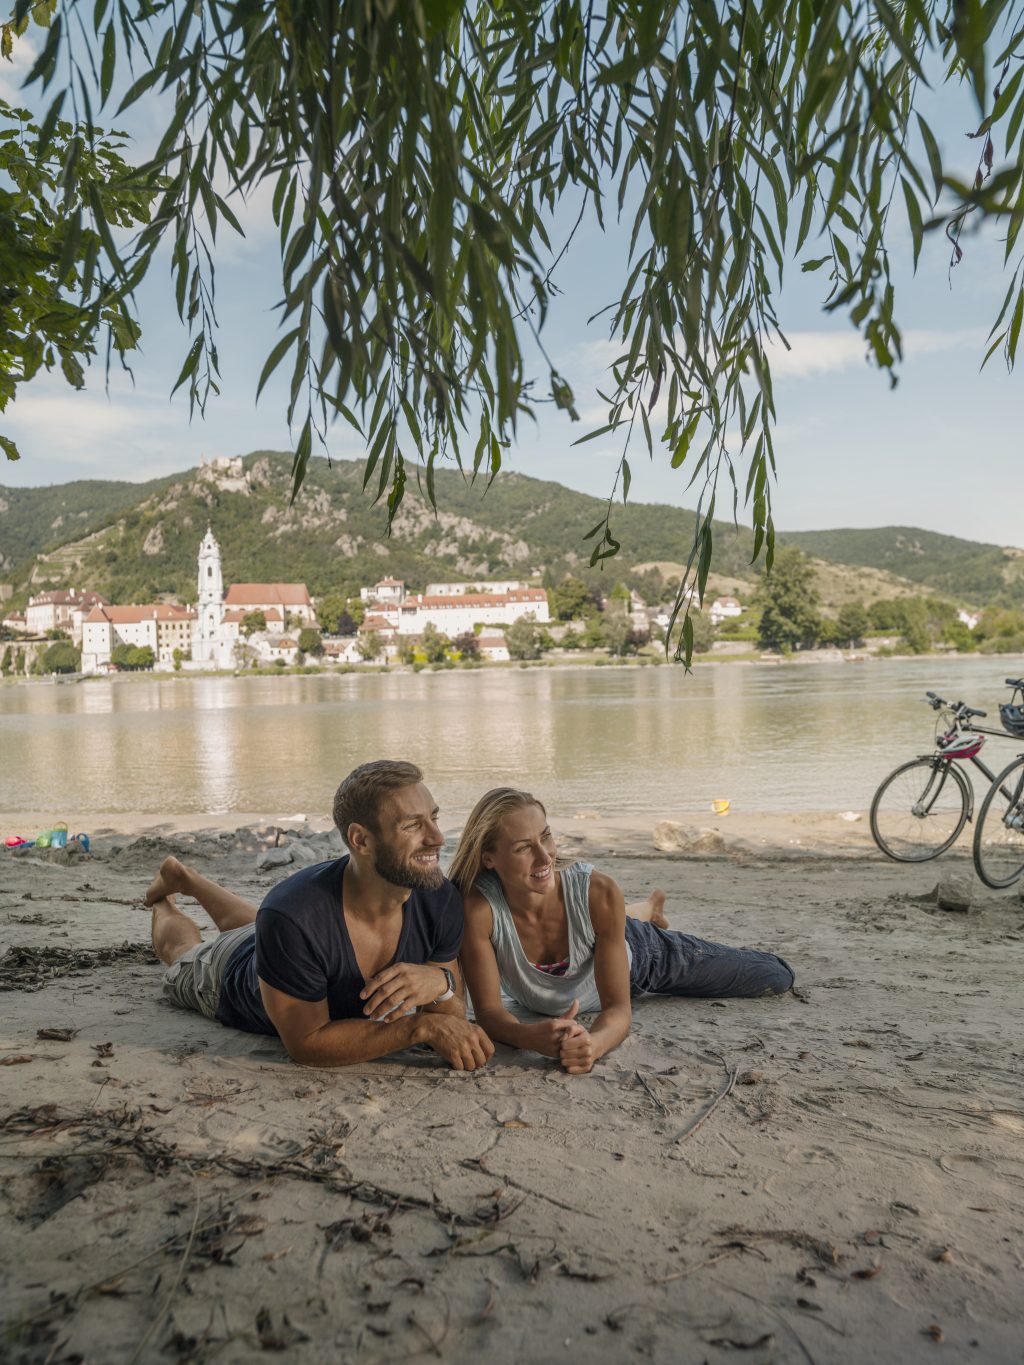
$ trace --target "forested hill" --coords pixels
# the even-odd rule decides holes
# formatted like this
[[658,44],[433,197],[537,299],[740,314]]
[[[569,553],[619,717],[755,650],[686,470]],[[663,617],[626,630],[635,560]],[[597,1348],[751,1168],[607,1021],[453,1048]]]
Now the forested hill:
[[833,562],[881,570],[894,574],[954,600],[1019,606],[1024,598],[1024,550],[1008,549],[906,526],[874,529],[844,529],[780,534],[779,542],[795,545],[810,555]]
[[0,488],[0,577],[47,548],[85,536],[106,526],[121,513],[166,487],[179,475],[141,483],[121,481],[81,480],[53,486],[30,488]]
[[[482,478],[473,485],[456,471],[438,470],[436,484],[439,511],[436,518],[412,475],[392,538],[384,538],[385,514],[363,490],[361,462],[313,460],[298,500],[289,504],[291,456],[285,453],[257,452],[244,458],[245,487],[195,469],[145,484],[87,481],[36,489],[0,489],[0,576],[19,588],[76,585],[102,591],[115,601],[148,600],[159,594],[194,597],[197,547],[208,523],[221,543],[226,581],[306,581],[314,594],[336,589],[349,593],[386,575],[405,579],[414,590],[437,578],[523,577],[549,571],[556,580],[569,571],[606,585],[617,578],[635,579],[634,565],[685,561],[692,541],[694,513],[665,505],[635,504],[613,510],[612,527],[623,548],[601,576],[587,569],[590,547],[583,537],[604,515],[605,502],[553,483],[504,472],[489,489]],[[900,576],[966,604],[1019,603],[1023,586],[1024,554],[915,530],[808,532],[779,537],[820,558]],[[750,531],[719,522],[715,531],[714,573],[725,578],[752,580]],[[857,595],[878,595],[874,588],[850,583]]]
[[[221,543],[226,581],[305,581],[315,595],[335,588],[351,592],[386,575],[405,579],[413,589],[443,578],[525,577],[549,570],[556,580],[569,571],[586,576],[591,544],[583,539],[603,515],[605,500],[579,494],[553,483],[506,472],[488,489],[485,477],[472,484],[456,471],[438,470],[435,483],[439,510],[436,517],[412,475],[391,538],[385,537],[386,513],[362,487],[363,467],[360,462],[312,460],[297,502],[289,504],[291,455],[259,451],[244,458],[248,489],[237,490],[195,469],[151,485],[117,484],[105,519],[92,513],[90,484],[0,493],[0,556],[9,564],[2,576],[21,588],[31,572],[34,584],[80,582],[119,601],[146,600],[163,593],[194,597],[197,548],[208,523]],[[612,526],[624,545],[622,555],[600,581],[624,577],[635,563],[686,560],[693,534],[695,514],[666,505],[632,505],[615,511]],[[722,575],[750,578],[751,535],[726,523],[716,527],[715,570]],[[68,508],[89,512],[72,523]],[[47,562],[33,566],[32,558],[42,552]],[[10,534],[16,517],[18,536]]]

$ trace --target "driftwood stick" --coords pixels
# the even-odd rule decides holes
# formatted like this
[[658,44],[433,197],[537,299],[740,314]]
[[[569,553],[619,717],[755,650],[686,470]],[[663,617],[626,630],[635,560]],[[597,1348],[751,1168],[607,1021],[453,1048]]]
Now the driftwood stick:
[[726,1083],[701,1115],[678,1134],[671,1142],[680,1143],[690,1138],[705,1122],[726,1097],[731,1093],[736,1083],[738,1072],[736,1068],[730,1068],[723,1058],[718,1053],[714,1054],[721,1063],[727,1074]]
[[660,1108],[666,1114],[670,1112],[669,1107],[654,1091],[639,1069],[635,1069],[635,1076],[656,1106]]

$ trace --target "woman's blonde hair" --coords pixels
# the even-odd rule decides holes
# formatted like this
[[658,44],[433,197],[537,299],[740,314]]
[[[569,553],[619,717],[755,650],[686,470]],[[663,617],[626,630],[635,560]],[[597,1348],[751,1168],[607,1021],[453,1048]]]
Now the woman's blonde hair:
[[501,820],[509,813],[530,806],[536,806],[546,815],[544,804],[529,792],[506,787],[499,787],[486,792],[479,800],[468,818],[448,873],[449,879],[454,882],[464,896],[469,894],[483,869],[483,855],[494,847]]

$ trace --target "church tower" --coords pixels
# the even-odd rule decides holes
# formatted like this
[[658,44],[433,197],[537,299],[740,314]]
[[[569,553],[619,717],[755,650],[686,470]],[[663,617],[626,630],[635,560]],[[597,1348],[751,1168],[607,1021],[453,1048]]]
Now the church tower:
[[193,638],[193,661],[198,662],[215,662],[220,630],[224,613],[224,597],[220,547],[209,526],[200,546],[198,558],[198,583],[197,618]]

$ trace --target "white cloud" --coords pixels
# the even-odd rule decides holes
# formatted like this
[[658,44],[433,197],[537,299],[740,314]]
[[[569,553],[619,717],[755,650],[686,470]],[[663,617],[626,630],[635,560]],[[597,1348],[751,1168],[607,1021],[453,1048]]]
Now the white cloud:
[[[866,367],[867,346],[863,338],[851,328],[842,330],[809,330],[786,332],[789,350],[778,340],[769,343],[768,354],[773,376],[777,379],[801,379]],[[933,329],[909,329],[903,333],[904,363],[912,363],[923,356],[965,349],[971,352],[984,342],[986,333],[982,327],[945,330]],[[625,348],[622,342],[604,339],[583,343],[568,353],[565,362],[568,375],[580,382],[600,385],[609,375],[609,367]],[[598,409],[588,407],[587,418],[596,418]]]
[[570,350],[565,358],[566,368],[573,373],[592,374],[596,371],[607,371],[612,364],[623,352],[626,348],[621,339],[612,339],[606,338],[582,343]]
[[159,441],[160,422],[154,401],[139,394],[129,399],[118,395],[109,400],[105,396],[58,386],[61,382],[57,376],[48,376],[24,389],[5,415],[4,430],[18,443],[23,459],[19,474],[32,470],[46,480],[58,467],[60,479],[71,477],[123,477],[127,470],[136,470],[135,477],[148,478],[176,467],[180,460]]
[[[768,357],[774,379],[801,379],[866,367],[867,346],[863,338],[851,329],[847,331],[802,331],[787,333],[790,350],[777,340],[769,346]],[[904,363],[912,363],[921,356],[977,347],[984,338],[984,330],[977,328],[948,330],[910,329],[903,334]]]
[[[86,380],[96,386],[79,392],[70,388],[58,373],[40,375],[22,389],[3,417],[0,429],[16,441],[23,457],[18,464],[0,460],[0,484],[27,486],[85,478],[147,480],[197,465],[201,456],[245,454],[258,449],[291,450],[296,433],[288,431],[281,405],[268,400],[267,412],[257,411],[247,382],[243,396],[211,398],[205,420],[197,413],[190,423],[187,400],[181,392],[170,402],[167,393],[150,386],[132,387],[121,373],[112,374],[109,400],[103,390],[100,369]],[[341,419],[328,428],[327,448],[334,459],[362,458],[366,447]],[[316,454],[324,453],[316,442]]]
[[122,402],[115,402],[80,391],[70,390],[65,394],[44,394],[41,386],[36,390],[25,390],[19,395],[15,406],[10,409],[6,420],[11,429],[31,436],[33,444],[43,447],[59,446],[64,452],[91,450],[97,443],[122,438],[142,427],[145,422],[144,414],[127,408]]
[[15,107],[24,107],[29,103],[28,92],[22,90],[22,84],[38,55],[38,49],[33,40],[30,30],[14,41],[11,58],[7,60],[0,60],[0,99]]

